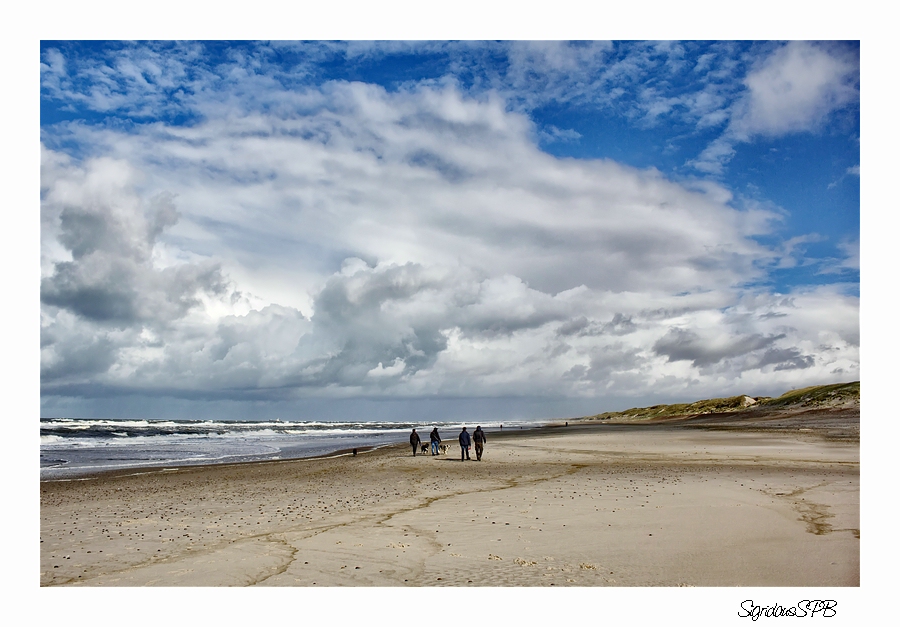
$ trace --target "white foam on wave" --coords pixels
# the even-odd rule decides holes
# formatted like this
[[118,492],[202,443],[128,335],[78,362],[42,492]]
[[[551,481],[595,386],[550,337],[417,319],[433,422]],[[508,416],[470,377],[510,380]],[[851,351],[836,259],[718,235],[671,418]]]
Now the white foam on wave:
[[[302,458],[354,447],[384,446],[395,443],[405,443],[412,427],[417,428],[424,440],[432,427],[437,426],[444,440],[453,440],[464,423],[472,430],[476,422],[434,422],[294,421],[228,421],[118,420],[46,419],[41,421],[42,477],[58,477],[107,469],[224,463],[237,460]],[[536,426],[532,421],[505,421],[503,427]],[[495,430],[501,423],[484,421],[480,423],[485,430]],[[50,465],[50,461],[59,459],[64,463]]]

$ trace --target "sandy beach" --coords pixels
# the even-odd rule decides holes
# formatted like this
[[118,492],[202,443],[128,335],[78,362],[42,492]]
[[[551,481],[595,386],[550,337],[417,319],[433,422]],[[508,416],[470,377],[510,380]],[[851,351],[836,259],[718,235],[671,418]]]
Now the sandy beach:
[[774,428],[693,428],[671,425],[579,424],[489,435],[483,461],[460,462],[453,434],[443,434],[452,445],[447,456],[413,455],[405,445],[325,458],[217,466],[127,471],[78,480],[41,482],[40,584],[48,586],[860,586],[859,446],[857,412],[851,420],[856,437],[816,429],[816,420]]

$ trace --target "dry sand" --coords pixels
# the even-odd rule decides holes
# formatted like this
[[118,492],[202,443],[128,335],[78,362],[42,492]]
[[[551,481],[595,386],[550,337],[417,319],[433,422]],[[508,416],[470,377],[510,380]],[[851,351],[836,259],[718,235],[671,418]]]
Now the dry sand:
[[666,426],[573,425],[490,437],[483,461],[460,462],[456,445],[447,456],[411,456],[405,445],[334,458],[129,472],[81,480],[41,483],[41,586],[858,586],[860,581],[859,440],[826,438],[813,431],[726,431]]

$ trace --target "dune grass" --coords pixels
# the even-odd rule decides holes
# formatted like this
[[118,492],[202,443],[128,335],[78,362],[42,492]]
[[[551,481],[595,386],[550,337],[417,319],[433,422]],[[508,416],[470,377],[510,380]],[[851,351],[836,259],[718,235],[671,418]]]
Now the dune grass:
[[662,404],[648,407],[633,408],[617,412],[606,412],[581,418],[583,420],[635,421],[669,417],[682,417],[705,414],[743,411],[755,408],[819,407],[834,406],[860,400],[860,381],[855,382],[806,387],[789,391],[778,397],[752,397],[745,395],[701,400],[690,403]]

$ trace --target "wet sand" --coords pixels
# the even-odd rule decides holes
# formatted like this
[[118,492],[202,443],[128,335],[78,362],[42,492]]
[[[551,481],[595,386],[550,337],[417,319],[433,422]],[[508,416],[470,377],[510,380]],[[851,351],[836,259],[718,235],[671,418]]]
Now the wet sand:
[[42,586],[835,586],[860,586],[859,439],[825,437],[814,430],[702,429],[665,425],[574,425],[490,436],[483,461],[460,461],[457,445],[445,456],[412,456],[405,445],[331,458],[126,472],[75,481],[41,482],[40,581]]

